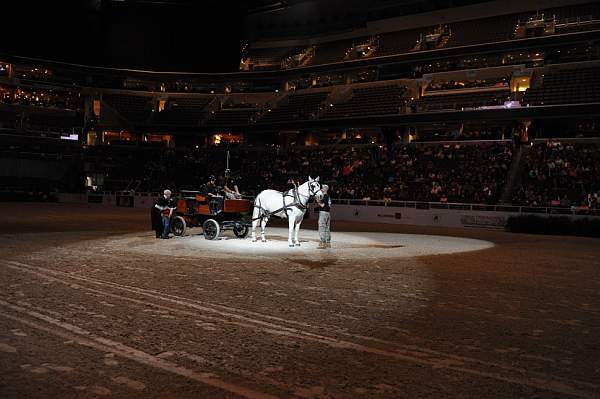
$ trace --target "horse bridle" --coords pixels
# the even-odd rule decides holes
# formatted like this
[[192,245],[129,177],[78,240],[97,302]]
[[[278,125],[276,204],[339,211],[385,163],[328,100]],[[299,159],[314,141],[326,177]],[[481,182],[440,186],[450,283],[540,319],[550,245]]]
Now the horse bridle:
[[[308,199],[313,196],[317,194],[321,189],[321,184],[317,181],[312,181],[314,182],[309,182],[309,192]],[[314,191],[311,183],[315,183],[320,187],[315,191]],[[296,189],[298,196],[306,197],[307,196],[302,194],[297,190]]]

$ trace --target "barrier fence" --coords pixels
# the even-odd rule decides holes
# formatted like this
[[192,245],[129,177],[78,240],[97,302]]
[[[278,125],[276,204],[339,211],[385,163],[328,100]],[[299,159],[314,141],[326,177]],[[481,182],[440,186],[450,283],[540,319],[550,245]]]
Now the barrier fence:
[[523,213],[528,214],[541,214],[574,215],[600,216],[600,209],[592,209],[580,207],[571,207],[567,208],[561,207],[540,207],[524,206],[502,205],[456,203],[424,202],[414,201],[396,201],[349,199],[332,199],[332,203],[340,205],[369,206],[380,206],[388,208],[411,208],[425,210],[451,210],[495,212]]
[[[568,215],[574,215],[600,217],[600,209],[590,209],[582,207],[539,207],[508,205],[502,204],[496,205],[484,204],[450,203],[413,201],[348,199],[332,199],[332,204],[358,207],[382,207],[391,210],[395,208],[401,209],[463,211],[484,212],[508,214]],[[118,192],[90,192],[86,194],[67,194],[61,195],[61,202],[80,202],[95,203],[126,207],[134,207],[145,206],[162,194],[157,192],[144,192],[140,193],[116,191]],[[178,193],[172,193],[176,197]]]

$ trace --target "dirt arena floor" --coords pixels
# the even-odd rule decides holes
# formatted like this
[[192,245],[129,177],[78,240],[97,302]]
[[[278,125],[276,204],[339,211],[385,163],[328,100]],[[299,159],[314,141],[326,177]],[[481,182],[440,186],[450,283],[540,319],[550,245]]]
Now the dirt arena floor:
[[[0,204],[0,398],[496,398],[600,398],[600,239],[523,235],[495,231],[333,223],[334,249],[325,251],[314,250],[314,220],[303,224],[303,248],[271,253],[264,249],[230,252],[222,248],[244,242],[224,239],[211,248],[194,230],[188,237],[157,241],[149,230],[146,210],[115,209],[59,204]],[[436,247],[437,243],[477,243],[467,252],[423,256],[409,251],[416,245]],[[286,244],[283,237],[252,245]],[[358,241],[334,241],[346,232]],[[370,241],[360,248],[362,231]],[[379,245],[373,237],[388,237]]]

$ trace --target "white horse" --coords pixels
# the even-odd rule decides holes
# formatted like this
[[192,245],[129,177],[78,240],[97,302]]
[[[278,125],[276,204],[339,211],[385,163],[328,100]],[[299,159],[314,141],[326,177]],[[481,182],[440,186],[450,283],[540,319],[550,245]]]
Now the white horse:
[[256,242],[256,237],[255,230],[260,222],[261,228],[261,241],[266,243],[265,232],[265,228],[270,216],[277,216],[283,218],[288,218],[289,226],[289,230],[288,243],[290,247],[300,246],[298,234],[302,220],[307,209],[307,205],[310,198],[314,196],[320,201],[323,197],[319,181],[319,177],[313,179],[309,176],[308,181],[299,186],[297,190],[293,189],[283,192],[268,189],[259,193],[255,200],[252,221],[252,227],[251,232],[252,242]]

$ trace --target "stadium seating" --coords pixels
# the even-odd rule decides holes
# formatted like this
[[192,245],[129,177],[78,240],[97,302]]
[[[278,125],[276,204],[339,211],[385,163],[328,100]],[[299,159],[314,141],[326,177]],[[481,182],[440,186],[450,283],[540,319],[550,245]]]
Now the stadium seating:
[[[63,150],[46,148],[44,142],[67,143],[78,148],[97,147],[84,153],[88,173],[106,176],[104,189],[124,189],[133,181],[141,182],[135,189],[155,190],[164,187],[197,189],[207,174],[223,173],[224,147],[232,151],[231,166],[243,176],[242,190],[249,195],[266,186],[285,189],[287,178],[315,174],[332,183],[334,197],[352,199],[497,203],[502,192],[505,203],[515,191],[514,204],[527,205],[581,204],[597,192],[598,144],[533,145],[527,164],[512,161],[513,148],[508,138],[525,143],[524,121],[531,121],[529,137],[599,137],[597,115],[548,115],[549,109],[533,106],[600,103],[599,42],[590,35],[571,35],[526,46],[514,39],[599,28],[600,2],[439,24],[439,17],[419,17],[410,28],[386,20],[360,27],[361,37],[350,38],[356,31],[334,33],[347,39],[326,42],[324,37],[290,37],[289,46],[245,49],[239,72],[218,74],[159,72],[80,67],[76,65],[11,57],[0,81],[0,143],[3,153],[28,158],[59,158]],[[484,107],[502,107],[510,99],[533,107],[487,113]],[[459,47],[507,40],[500,51]],[[422,113],[482,110],[471,120],[472,113],[427,115]],[[363,62],[335,64],[366,57],[387,57]],[[532,18],[539,23],[528,30],[522,27]],[[425,52],[431,48],[455,48],[447,52]],[[387,116],[369,126],[367,117]],[[517,191],[503,186],[516,180]],[[409,61],[392,55],[410,53]],[[4,145],[11,140],[18,141],[20,146]],[[201,142],[214,143],[213,147],[202,147]]]
[[293,120],[305,120],[315,118],[320,111],[321,106],[323,102],[328,96],[330,92],[324,91],[319,92],[298,94],[292,93],[287,96],[276,108],[266,111],[260,121],[260,123],[264,123],[283,122]]
[[353,39],[349,40],[345,40],[323,43],[316,46],[314,54],[308,64],[311,65],[319,65],[333,63],[343,61],[346,56],[347,52],[353,45],[354,41],[360,41],[360,39]]
[[596,142],[586,143],[566,143],[550,141],[546,143],[538,143],[531,148],[521,178],[521,184],[513,199],[513,204],[532,206],[552,206],[563,207],[578,206],[600,209],[600,178],[600,144]]
[[353,89],[351,98],[345,102],[330,105],[322,116],[322,118],[335,118],[376,115],[382,115],[403,113],[406,100],[403,96],[405,92],[405,88],[395,85],[385,85],[381,86],[366,87]]
[[245,63],[248,64],[250,70],[250,64],[252,70],[257,70],[276,69],[280,68],[283,60],[288,56],[302,50],[302,47],[278,47],[274,48],[251,48],[248,52],[244,60]]
[[513,39],[514,30],[518,20],[518,15],[510,15],[506,16],[502,16],[462,22],[450,24],[451,34],[448,46],[461,46],[502,41]]
[[475,109],[482,106],[490,106],[501,105],[506,101],[510,99],[510,92],[507,90],[479,92],[456,94],[434,95],[427,95],[416,101],[414,103],[418,112],[444,111],[453,110]]
[[15,110],[10,108],[4,109],[0,108],[0,128],[14,128],[19,127],[21,118],[20,117],[20,113]]
[[392,199],[397,198],[426,201],[485,203],[492,204],[497,202],[506,181],[512,157],[512,146],[506,142],[495,142],[497,143],[468,145],[462,144],[443,145],[403,146],[397,149],[397,157],[398,161],[395,168],[396,174],[394,181],[389,184]]
[[154,123],[161,125],[171,125],[194,126],[199,124],[206,116],[204,111],[205,107],[214,99],[211,97],[175,97],[168,100],[164,110],[160,112],[155,113],[154,118]]
[[538,88],[531,88],[526,91],[523,102],[530,105],[546,105],[570,103],[589,103],[600,102],[600,76],[597,66],[591,67],[572,69],[567,69],[551,72],[544,76],[542,85]]
[[416,45],[419,38],[420,33],[422,33],[422,29],[413,29],[404,31],[384,33],[379,35],[379,45],[376,56],[383,56],[406,53],[413,49]]
[[553,8],[543,11],[546,15],[551,16],[555,16],[559,21],[567,19],[572,20],[579,18],[586,19],[600,19],[600,4],[597,2],[591,2],[586,4],[576,5],[564,7]]
[[[389,148],[371,145],[353,146],[329,146],[324,148],[290,147],[285,153],[272,146],[232,149],[230,162],[234,172],[241,175],[240,187],[245,194],[255,194],[265,187],[284,189],[290,176],[303,179],[305,174],[320,174],[322,181],[332,183],[335,198],[366,199],[380,200],[386,198],[393,200],[490,203],[496,203],[505,183],[512,156],[512,148],[509,142],[496,142],[491,144],[413,145],[399,144]],[[194,182],[203,182],[209,174],[219,175],[223,172],[225,156],[223,151],[209,149],[172,152],[167,150],[157,153],[136,151],[133,157],[130,148],[127,153],[117,149],[114,154],[108,149],[103,149],[96,155],[103,159],[112,159],[110,167],[106,169],[108,176],[114,176],[113,183],[122,186],[134,179],[144,180],[147,190],[156,190],[165,185],[179,189],[194,188]],[[147,160],[134,166],[130,164],[138,159]]]
[[[277,146],[240,147],[231,149],[231,169],[242,178],[240,185],[244,193],[252,195],[266,187],[284,189],[290,176],[302,179],[305,174],[319,174],[323,182],[331,182],[335,198],[437,202],[455,202],[497,204],[507,182],[512,160],[513,148],[510,141],[494,141],[486,143],[439,143],[395,144],[389,147],[377,145],[342,145],[319,147],[293,146],[282,152]],[[588,207],[600,207],[600,183],[597,178],[600,171],[600,143],[571,144],[551,142],[534,145],[521,171],[521,185],[513,199],[514,205],[541,206],[567,206],[588,203]],[[176,153],[167,149],[106,148],[93,148],[96,168],[105,171],[113,188],[123,188],[129,180],[143,180],[147,190],[156,190],[165,185],[178,189],[191,189],[210,174],[219,175],[224,169],[225,153],[215,148],[180,150]]]
[[129,121],[135,123],[146,123],[152,114],[153,106],[150,97],[115,94],[105,94],[102,98],[104,102],[114,109]]
[[33,113],[29,115],[26,120],[26,126],[34,130],[41,130],[56,131],[69,132],[72,128],[83,126],[83,120],[81,116],[74,113],[49,113],[45,112],[43,113]]
[[83,100],[77,91],[72,91],[52,89],[42,89],[30,87],[18,86],[6,86],[0,85],[0,103],[29,106],[33,106],[41,108],[80,111],[83,107]]
[[[545,21],[552,21],[556,18],[555,34],[595,29],[600,28],[600,6],[596,3],[577,5],[492,17],[451,23],[447,25],[449,33],[447,42],[438,47],[453,47],[495,42],[515,39],[516,28],[519,23],[524,24],[529,19],[536,16],[544,16]],[[426,50],[426,46],[417,47],[419,39],[434,32],[440,26],[429,26],[420,28],[382,33],[378,35],[378,47],[372,56],[383,56],[406,53],[415,50]],[[368,37],[356,37],[356,38],[325,42],[316,45],[314,55],[308,65],[320,65],[344,61],[347,52],[354,44],[367,41]],[[250,49],[248,60],[259,67],[261,64],[271,68],[279,66],[286,56],[303,49],[281,47],[279,48]]]
[[494,77],[496,78],[478,79],[470,80],[466,79],[458,81],[452,80],[432,80],[430,84],[426,88],[426,92],[430,92],[446,90],[454,90],[480,88],[509,88],[510,77]]
[[245,125],[255,122],[258,113],[260,109],[254,106],[250,107],[238,107],[225,107],[212,113],[206,123],[209,126],[216,126],[214,127],[222,126]]

